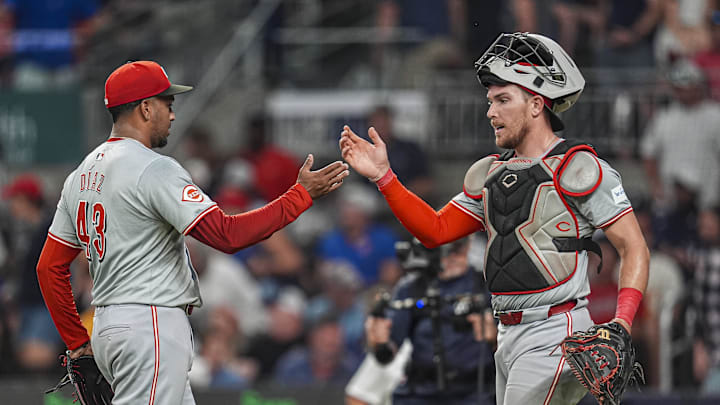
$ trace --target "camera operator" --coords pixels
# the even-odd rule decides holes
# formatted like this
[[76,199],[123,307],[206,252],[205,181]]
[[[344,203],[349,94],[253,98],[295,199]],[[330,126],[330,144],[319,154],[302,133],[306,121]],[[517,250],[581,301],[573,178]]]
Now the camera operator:
[[[413,256],[418,254],[417,246],[424,249],[418,242],[408,260],[404,260],[403,267],[410,272],[400,280],[393,294],[391,303],[411,302],[407,307],[389,306],[382,318],[377,313],[368,317],[365,324],[366,338],[369,349],[382,365],[392,361],[403,339],[409,339],[413,347],[411,357],[406,367],[406,380],[395,389],[393,396],[393,405],[437,404],[441,403],[445,405],[491,403],[488,391],[492,391],[493,383],[486,384],[484,380],[493,381],[493,353],[497,329],[489,308],[489,300],[481,273],[474,270],[468,263],[469,237],[438,248],[441,255],[434,265],[431,259],[424,269],[408,268]],[[439,318],[439,324],[428,313],[431,291],[438,297],[435,316]],[[471,306],[454,297],[473,297]]]

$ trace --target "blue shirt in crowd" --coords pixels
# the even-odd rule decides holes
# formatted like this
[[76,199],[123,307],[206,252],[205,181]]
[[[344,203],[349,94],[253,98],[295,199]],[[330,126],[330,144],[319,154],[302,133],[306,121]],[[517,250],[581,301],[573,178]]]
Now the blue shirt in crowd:
[[98,3],[94,0],[5,0],[5,4],[13,15],[15,26],[13,46],[17,62],[31,62],[45,68],[58,68],[72,64],[74,60],[75,41],[74,28],[79,24],[95,15],[98,11]]
[[373,225],[368,229],[364,243],[360,244],[352,244],[340,230],[333,230],[318,242],[318,256],[324,259],[334,259],[347,261],[359,271],[367,285],[374,284],[378,280],[380,265],[387,260],[396,258],[394,245],[397,239],[393,231],[383,225]]

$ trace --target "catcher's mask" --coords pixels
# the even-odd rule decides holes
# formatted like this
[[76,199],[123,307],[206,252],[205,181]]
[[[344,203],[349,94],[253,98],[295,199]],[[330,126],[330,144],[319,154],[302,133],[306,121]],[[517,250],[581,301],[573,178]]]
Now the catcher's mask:
[[475,63],[475,67],[478,78],[482,86],[516,84],[533,94],[536,94],[551,102],[545,104],[549,113],[552,130],[557,131],[564,129],[564,124],[557,114],[567,110],[577,101],[585,85],[585,81],[577,66],[567,53],[554,40],[538,34],[524,33],[502,33]]

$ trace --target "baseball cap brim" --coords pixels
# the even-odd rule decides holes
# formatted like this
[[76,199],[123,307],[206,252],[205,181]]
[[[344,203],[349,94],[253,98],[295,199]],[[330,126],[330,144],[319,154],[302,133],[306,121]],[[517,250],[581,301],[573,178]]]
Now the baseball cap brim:
[[192,86],[181,85],[175,84],[171,84],[169,88],[164,91],[156,95],[157,96],[168,96],[175,95],[188,92],[194,89],[194,87]]
[[[478,75],[479,80],[483,86],[488,87],[492,85],[504,86],[512,83],[504,80],[493,74],[489,72],[484,71],[480,71]],[[564,130],[565,126],[563,122],[558,115],[548,108],[546,104],[545,108],[549,115],[549,120],[551,125],[551,129],[555,132]]]
[[491,85],[497,85],[502,86],[507,85],[511,83],[500,78],[494,74],[490,73],[488,70],[482,69],[478,74],[478,78],[482,85],[487,88]]

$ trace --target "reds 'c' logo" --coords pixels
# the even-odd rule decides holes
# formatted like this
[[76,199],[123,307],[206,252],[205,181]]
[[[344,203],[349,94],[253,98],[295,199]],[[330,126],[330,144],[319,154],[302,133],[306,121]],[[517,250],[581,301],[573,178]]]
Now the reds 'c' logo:
[[203,202],[204,198],[203,194],[199,191],[197,187],[193,185],[188,185],[184,187],[182,195],[182,201],[191,202]]
[[571,225],[569,222],[565,221],[562,221],[558,223],[557,222],[556,227],[557,229],[562,232],[566,232],[571,230]]

